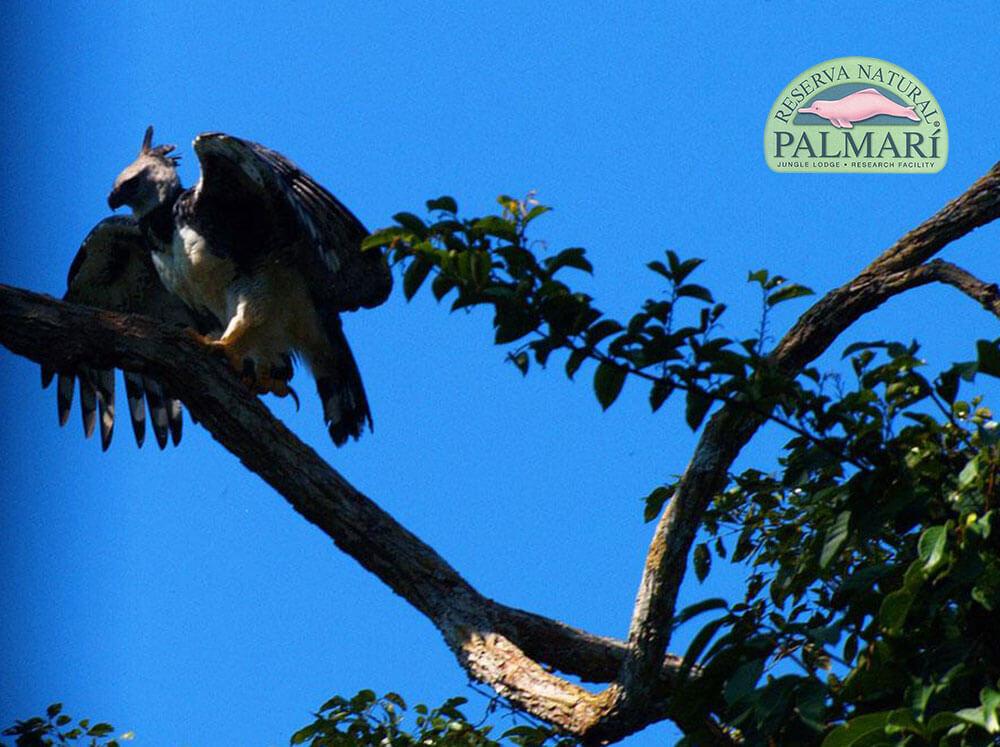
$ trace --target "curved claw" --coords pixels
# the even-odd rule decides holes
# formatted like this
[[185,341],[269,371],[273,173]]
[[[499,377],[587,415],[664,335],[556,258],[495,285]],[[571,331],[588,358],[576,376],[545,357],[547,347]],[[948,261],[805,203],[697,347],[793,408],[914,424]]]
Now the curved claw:
[[271,393],[279,397],[283,398],[287,396],[291,397],[295,403],[297,413],[300,408],[300,401],[296,391],[284,380],[274,380],[268,390]]
[[298,396],[294,389],[290,386],[286,384],[286,386],[288,393],[292,398],[295,404],[296,412],[299,412],[300,408],[300,401]]

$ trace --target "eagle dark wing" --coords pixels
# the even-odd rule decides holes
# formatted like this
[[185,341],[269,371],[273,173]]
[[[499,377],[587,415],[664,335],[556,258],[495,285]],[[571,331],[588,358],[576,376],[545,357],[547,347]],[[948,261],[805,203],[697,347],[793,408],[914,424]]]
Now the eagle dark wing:
[[385,257],[378,249],[361,252],[361,241],[369,234],[359,220],[333,195],[283,155],[256,143],[219,133],[199,135],[193,145],[202,167],[201,181],[193,191],[192,216],[211,216],[227,229],[216,240],[210,226],[202,226],[214,250],[228,254],[238,265],[277,260],[286,261],[302,268],[315,302],[335,312],[375,307],[387,299],[393,282]]
[[[85,238],[69,270],[64,300],[117,312],[143,314],[167,323],[188,326],[205,331],[205,321],[197,319],[185,305],[164,288],[151,261],[150,250],[134,217],[114,216],[99,222]],[[79,380],[80,403],[85,435],[90,438],[100,415],[102,449],[107,450],[112,438],[115,414],[115,379],[113,370],[82,366],[72,371],[42,370],[42,385],[46,388],[57,375],[57,399],[60,424],[64,426],[70,414],[75,384]],[[160,448],[165,447],[169,433],[176,445],[180,441],[182,426],[181,403],[165,394],[161,385],[153,379],[131,372],[123,372],[130,416],[137,444],[142,445],[145,433],[145,406],[148,406],[153,430]]]

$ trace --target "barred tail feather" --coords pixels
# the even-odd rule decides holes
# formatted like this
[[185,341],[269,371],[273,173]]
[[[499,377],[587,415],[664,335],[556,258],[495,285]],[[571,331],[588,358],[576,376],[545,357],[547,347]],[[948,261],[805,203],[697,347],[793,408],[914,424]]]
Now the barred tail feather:
[[113,368],[95,371],[96,386],[97,390],[101,440],[102,451],[107,451],[111,443],[114,429],[115,407],[115,377]]
[[158,445],[161,450],[165,449],[167,443],[169,423],[167,409],[162,389],[159,383],[147,377],[142,377],[143,387],[153,430]]
[[174,446],[179,445],[182,436],[183,416],[183,410],[181,401],[176,399],[168,399],[166,403],[166,407],[168,419],[169,432]]
[[372,430],[373,423],[367,398],[355,359],[342,330],[339,316],[334,314],[327,320],[326,329],[329,342],[329,352],[320,359],[310,361],[323,407],[324,418],[331,438],[336,446],[341,446],[350,438],[357,440],[363,432],[365,421]]
[[137,446],[141,448],[144,442],[145,434],[145,406],[142,381],[142,376],[129,372],[124,372],[124,378],[130,418]]
[[87,439],[92,436],[100,414],[102,450],[107,450],[110,444],[114,426],[114,371],[110,369],[91,369],[83,366],[74,373],[56,372],[43,367],[42,379],[43,387],[48,387],[53,378],[57,378],[57,409],[60,426],[65,425],[69,418],[74,398],[74,391],[78,382],[80,397],[80,409],[84,434]]
[[80,407],[82,418],[85,438],[89,439],[92,435],[96,424],[96,408],[97,398],[96,391],[90,377],[90,372],[86,370],[81,370],[78,377],[79,383]]
[[59,373],[57,384],[57,407],[59,422],[60,426],[64,426],[68,420],[72,406],[74,396],[75,378],[74,374]]

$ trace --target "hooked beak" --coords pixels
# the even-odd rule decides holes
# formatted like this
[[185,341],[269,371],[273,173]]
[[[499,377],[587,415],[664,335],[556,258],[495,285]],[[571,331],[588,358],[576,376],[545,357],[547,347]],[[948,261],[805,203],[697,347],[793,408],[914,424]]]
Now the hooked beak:
[[112,190],[107,199],[109,208],[113,211],[125,204],[121,194],[116,190]]

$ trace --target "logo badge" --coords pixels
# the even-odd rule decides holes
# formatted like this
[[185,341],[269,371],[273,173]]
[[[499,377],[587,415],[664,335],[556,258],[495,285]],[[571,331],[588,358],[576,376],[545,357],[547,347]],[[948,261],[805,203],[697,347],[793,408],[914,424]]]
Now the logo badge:
[[843,57],[821,63],[795,77],[780,94],[772,107],[765,126],[764,147],[766,164],[775,172],[876,173],[937,173],[947,162],[948,142],[946,122],[936,98],[922,82],[903,68],[879,59],[864,57]]

